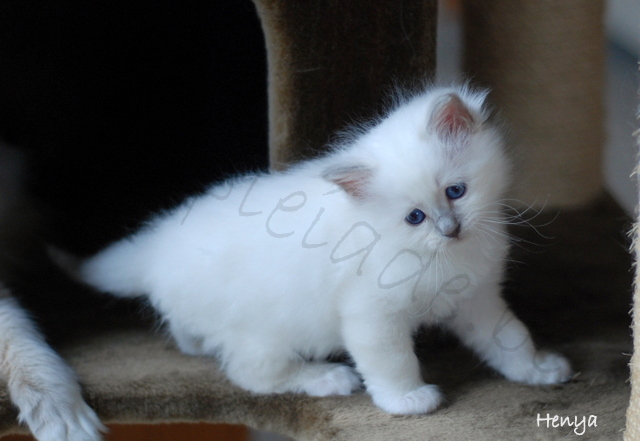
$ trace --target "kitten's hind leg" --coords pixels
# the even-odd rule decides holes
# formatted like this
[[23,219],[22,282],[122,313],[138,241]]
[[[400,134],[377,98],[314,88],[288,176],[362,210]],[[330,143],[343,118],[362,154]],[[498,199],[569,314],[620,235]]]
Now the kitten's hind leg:
[[100,432],[105,430],[95,413],[83,400],[80,388],[71,369],[47,344],[23,311],[13,299],[7,297],[7,290],[0,286],[0,377],[6,380],[11,398],[19,410],[19,420],[27,425],[39,441],[97,441],[101,439]]
[[361,379],[351,367],[337,363],[319,362],[308,362],[302,361],[293,366],[297,371],[294,375],[292,383],[295,390],[301,391],[313,396],[348,395],[361,386]]
[[[243,350],[234,350],[225,354],[224,369],[231,380],[239,386],[256,393],[280,393],[287,392],[304,393],[314,396],[347,395],[361,386],[361,381],[359,377],[351,367],[338,363],[308,361],[295,354],[280,352],[276,350],[271,350],[262,345],[245,345]],[[257,348],[255,351],[245,350],[249,347]]]
[[473,298],[462,300],[458,313],[447,324],[460,338],[468,346],[472,349],[488,364],[510,380],[530,384],[551,384],[563,382],[569,379],[572,371],[569,362],[561,355],[536,349],[529,332],[525,326],[510,310],[499,294],[498,285],[477,293]]

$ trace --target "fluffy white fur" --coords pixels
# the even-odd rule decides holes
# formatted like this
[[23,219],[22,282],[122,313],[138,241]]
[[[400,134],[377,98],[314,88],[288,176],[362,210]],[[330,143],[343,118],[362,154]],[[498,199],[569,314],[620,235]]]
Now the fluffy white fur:
[[[6,382],[12,402],[19,408],[19,420],[27,425],[39,441],[97,441],[101,439],[100,432],[104,428],[93,411],[83,400],[80,387],[70,367],[47,344],[25,311],[21,308],[9,289],[0,279],[0,381]],[[16,150],[0,144],[0,278],[10,278],[17,262],[28,265],[29,256],[18,256],[31,230],[30,226],[34,221],[31,209],[20,189],[22,160]]]
[[[157,215],[142,231],[114,244],[80,265],[80,279],[101,290],[122,296],[146,295],[166,322],[180,349],[189,354],[217,355],[232,382],[256,393],[301,392],[313,395],[345,395],[360,387],[362,378],[376,405],[388,412],[402,415],[432,412],[443,400],[437,387],[423,383],[411,336],[421,324],[441,324],[452,330],[485,361],[509,379],[532,384],[557,383],[570,375],[569,363],[561,356],[536,350],[524,325],[512,315],[499,294],[508,243],[500,201],[508,181],[507,164],[498,132],[488,124],[483,104],[485,95],[462,88],[436,88],[400,102],[385,118],[360,130],[326,156],[300,164],[285,172],[245,176],[211,187],[207,193],[191,199],[173,211]],[[329,355],[344,348],[352,357],[356,368],[325,361]],[[426,215],[423,222],[413,226],[404,218],[416,208]],[[447,197],[448,187],[467,188],[462,197]]]

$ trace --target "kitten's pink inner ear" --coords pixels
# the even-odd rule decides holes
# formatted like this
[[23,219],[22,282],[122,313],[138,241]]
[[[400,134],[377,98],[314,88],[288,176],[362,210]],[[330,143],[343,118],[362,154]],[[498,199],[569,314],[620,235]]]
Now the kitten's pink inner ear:
[[361,199],[365,197],[365,188],[371,176],[372,171],[368,167],[362,166],[337,166],[335,167],[331,167],[322,174],[324,178],[338,185],[348,194],[358,199]]
[[462,135],[468,135],[473,131],[475,124],[474,118],[461,99],[456,94],[448,94],[437,104],[434,110],[429,123],[430,128],[435,131],[438,137],[446,139],[449,138],[456,138]]

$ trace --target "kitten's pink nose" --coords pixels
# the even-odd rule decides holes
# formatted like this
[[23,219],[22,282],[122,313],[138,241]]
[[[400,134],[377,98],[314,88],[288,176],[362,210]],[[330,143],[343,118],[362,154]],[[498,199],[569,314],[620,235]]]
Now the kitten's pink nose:
[[444,215],[439,217],[436,221],[436,226],[439,232],[444,236],[450,238],[458,238],[460,233],[461,228],[460,224],[456,218],[452,215]]
[[459,223],[457,223],[455,227],[451,232],[444,234],[446,237],[453,238],[458,238],[460,233],[461,227]]

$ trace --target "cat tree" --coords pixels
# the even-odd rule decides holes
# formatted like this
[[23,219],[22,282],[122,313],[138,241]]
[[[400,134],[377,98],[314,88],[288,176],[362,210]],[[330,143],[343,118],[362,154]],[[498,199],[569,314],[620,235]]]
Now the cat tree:
[[[568,355],[579,374],[569,385],[532,387],[507,382],[479,364],[468,352],[447,338],[428,333],[418,337],[417,349],[427,379],[441,386],[449,401],[442,409],[429,416],[397,417],[381,413],[364,392],[347,397],[315,398],[291,395],[256,396],[229,385],[212,360],[182,355],[147,323],[95,328],[92,323],[58,347],[61,353],[77,371],[89,402],[105,422],[148,423],[199,421],[242,424],[304,440],[433,440],[557,439],[572,432],[573,427],[552,428],[539,416],[597,417],[597,427],[587,427],[585,432],[599,439],[619,439],[630,393],[627,365],[632,345],[627,331],[631,260],[621,243],[625,217],[603,190],[600,155],[603,138],[602,84],[604,48],[601,1],[579,0],[573,2],[510,0],[470,0],[465,3],[465,69],[474,83],[492,88],[490,99],[509,128],[518,169],[513,194],[519,205],[543,208],[532,222],[538,228],[515,227],[513,233],[523,239],[514,250],[515,262],[505,286],[506,297],[542,345]],[[437,1],[407,0],[297,2],[289,0],[254,0],[266,37],[269,71],[269,137],[271,163],[275,169],[320,152],[330,137],[347,123],[376,115],[393,86],[412,86],[434,76]],[[3,388],[0,392],[0,433],[16,431],[16,415]],[[638,420],[630,407],[629,423]],[[636,422],[627,433],[638,433]]]

